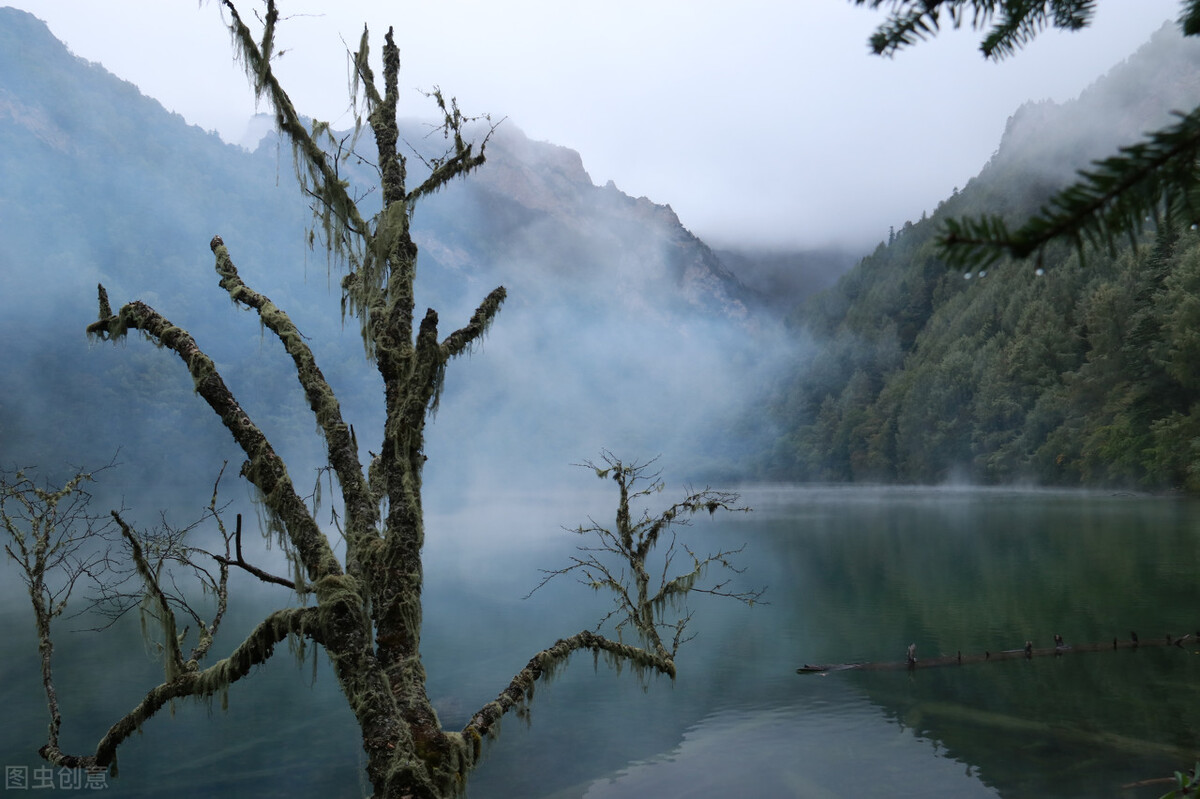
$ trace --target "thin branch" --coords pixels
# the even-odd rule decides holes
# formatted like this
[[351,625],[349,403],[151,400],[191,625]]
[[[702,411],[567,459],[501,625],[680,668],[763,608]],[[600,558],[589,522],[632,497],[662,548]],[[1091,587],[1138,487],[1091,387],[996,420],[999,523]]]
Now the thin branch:
[[[62,720],[52,668],[53,643],[50,630],[52,619],[62,613],[76,581],[96,563],[95,558],[81,558],[74,555],[84,543],[105,536],[106,528],[96,517],[87,514],[86,506],[90,497],[80,486],[93,479],[91,473],[79,472],[56,491],[41,489],[20,470],[11,479],[5,475],[0,478],[0,522],[15,550],[6,543],[5,552],[19,564],[30,596],[38,638],[41,674],[50,719],[47,731],[47,745],[57,747]],[[47,584],[47,569],[67,568],[65,584],[56,591]]]
[[297,587],[293,581],[274,575],[259,568],[246,561],[243,556],[241,543],[242,539],[242,515],[238,513],[236,519],[235,542],[236,557],[210,555],[224,568],[235,566],[244,570],[264,582],[280,585],[295,591]]
[[[228,584],[229,570],[227,565],[221,564],[218,580],[213,581],[209,575],[210,584],[217,595],[217,607],[211,622],[207,627],[201,623],[197,644],[190,653],[189,660],[199,662],[207,655],[227,610],[228,600]],[[217,503],[220,480],[228,463],[223,463],[214,484],[208,510],[217,523],[219,532],[225,543],[226,555],[228,555],[230,537],[217,509]],[[205,570],[193,564],[194,568],[207,574]],[[237,518],[240,530],[240,513]]]
[[[454,97],[447,103],[440,89],[436,87],[428,96],[434,100],[443,115],[442,131],[445,138],[452,141],[452,148],[444,156],[426,161],[431,170],[429,176],[415,189],[408,193],[406,200],[410,205],[419,199],[437,191],[455,178],[469,173],[484,163],[486,145],[500,123],[492,124],[490,117],[467,117],[462,114]],[[480,143],[478,152],[474,152],[474,144],[466,141],[463,136],[464,126],[481,119],[489,123],[489,130]]]
[[164,668],[167,683],[183,672],[184,666],[179,640],[176,630],[175,616],[159,583],[157,570],[152,569],[145,557],[137,536],[115,509],[111,514],[129,545],[131,554],[135,567],[145,586],[146,594],[158,606],[158,617],[163,629]]

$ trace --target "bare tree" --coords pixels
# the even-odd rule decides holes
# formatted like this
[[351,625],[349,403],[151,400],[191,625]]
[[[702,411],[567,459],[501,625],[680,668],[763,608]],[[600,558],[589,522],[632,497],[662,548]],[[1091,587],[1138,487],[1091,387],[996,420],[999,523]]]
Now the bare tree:
[[[652,594],[645,559],[656,543],[696,511],[736,510],[736,496],[702,490],[655,517],[632,522],[628,502],[662,486],[655,474],[646,489],[636,489],[644,466],[623,464],[606,454],[604,463],[622,491],[615,533],[592,523],[578,532],[598,534],[601,544],[563,570],[590,575],[617,593],[617,629],[636,629],[645,646],[633,646],[587,630],[544,649],[460,730],[444,730],[428,698],[421,654],[424,426],[437,405],[447,364],[479,342],[507,296],[502,286],[488,294],[465,324],[444,335],[431,308],[416,322],[413,297],[417,251],[409,230],[414,207],[421,199],[481,165],[492,126],[486,125],[478,148],[465,137],[471,120],[437,90],[430,94],[440,113],[447,151],[424,161],[423,177],[411,185],[397,125],[399,53],[389,29],[382,50],[382,82],[371,67],[366,29],[353,56],[355,95],[364,116],[352,137],[337,139],[326,124],[304,125],[271,68],[278,9],[269,0],[253,31],[231,0],[223,4],[236,50],[260,98],[273,108],[276,124],[293,148],[301,183],[315,210],[313,233],[347,270],[341,284],[342,309],[358,319],[370,358],[383,379],[385,420],[377,451],[364,467],[355,435],[305,340],[286,313],[243,281],[220,235],[210,241],[220,285],[235,302],[253,309],[286,350],[324,441],[328,466],[338,483],[345,554],[340,560],[271,443],[225,384],[214,363],[187,332],[143,302],[133,301],[113,312],[103,285],[99,289],[99,319],[86,328],[93,338],[118,341],[134,330],[178,356],[193,378],[196,392],[217,415],[246,457],[239,474],[256,489],[269,525],[296,568],[293,580],[273,577],[242,558],[240,524],[232,535],[220,520],[215,495],[209,511],[224,540],[224,553],[202,553],[170,529],[153,534],[136,531],[115,511],[108,530],[138,579],[140,606],[158,622],[165,670],[163,682],[148,689],[142,701],[108,729],[90,754],[67,754],[58,747],[59,714],[50,666],[50,622],[66,597],[45,587],[56,553],[84,548],[55,548],[52,541],[94,538],[99,521],[81,515],[63,518],[57,507],[87,478],[82,474],[56,492],[29,489],[19,476],[2,484],[3,497],[35,497],[22,519],[4,520],[33,597],[52,723],[41,756],[54,765],[85,769],[109,769],[122,742],[173,699],[218,695],[270,657],[283,640],[310,641],[324,648],[361,731],[367,776],[376,797],[446,797],[458,794],[479,758],[482,740],[544,672],[583,648],[675,674],[674,658],[688,618],[664,622],[661,609],[699,589],[698,578],[713,564],[727,565],[732,552],[696,557],[689,572],[661,582]],[[272,612],[224,658],[205,666],[225,608],[229,567],[237,567],[298,593],[306,604]],[[382,208],[368,219],[338,168],[350,154],[377,164]],[[174,566],[189,570],[218,600],[209,619],[174,588]],[[70,580],[100,564],[61,559]],[[376,149],[371,158],[357,150],[359,127],[371,133]],[[109,587],[103,598],[127,608],[129,596]],[[722,582],[707,591],[749,601],[758,595],[727,592]],[[602,565],[600,552],[624,560],[624,566]],[[185,655],[184,642],[194,626],[196,645]],[[666,564],[678,553],[672,537]],[[669,648],[660,636],[664,628],[672,636]],[[633,577],[632,587],[622,584],[620,573]]]
[[[601,467],[589,460],[582,463],[601,479],[611,479],[618,485],[619,495],[614,531],[592,520],[569,531],[592,542],[579,545],[568,566],[544,571],[545,576],[535,591],[557,576],[574,574],[583,585],[612,594],[613,608],[599,621],[598,630],[611,620],[618,635],[630,628],[643,646],[629,649],[623,655],[638,665],[655,669],[674,678],[676,671],[674,660],[681,644],[690,639],[684,633],[693,615],[685,603],[688,594],[699,593],[734,599],[752,606],[758,602],[764,590],[735,590],[729,586],[733,575],[743,573],[732,561],[745,547],[700,554],[678,538],[678,528],[690,526],[694,513],[743,512],[750,510],[738,504],[739,494],[709,489],[688,492],[685,498],[653,516],[647,508],[635,517],[629,503],[663,492],[661,473],[648,471],[655,461],[625,463],[608,451],[603,453]],[[723,572],[722,579],[706,585],[704,578],[714,569]],[[685,558],[685,571],[674,571],[680,554]],[[667,544],[661,553],[655,552],[664,540]],[[657,565],[651,556],[660,555]],[[663,642],[668,635],[670,648]]]

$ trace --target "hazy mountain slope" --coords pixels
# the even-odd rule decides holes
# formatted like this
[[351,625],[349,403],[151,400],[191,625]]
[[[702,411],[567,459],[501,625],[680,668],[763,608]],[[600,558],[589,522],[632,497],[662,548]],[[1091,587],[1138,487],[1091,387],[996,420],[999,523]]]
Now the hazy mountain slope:
[[1189,360],[1196,252],[1200,243],[1194,230],[1150,235],[1139,252],[1088,253],[1084,264],[1066,249],[1048,251],[1041,274],[1033,263],[1005,263],[979,274],[950,273],[937,256],[934,237],[944,216],[989,212],[1020,219],[1035,209],[1079,167],[1167,121],[1172,110],[1200,105],[1200,45],[1165,27],[1152,41],[1069,104],[1028,103],[1011,118],[997,152],[979,175],[928,218],[905,226],[792,320],[821,339],[817,353],[800,362],[776,399],[775,412],[788,432],[777,441],[768,473],[789,478],[937,482],[949,479],[1105,484],[1167,487],[1194,483],[1190,442],[1197,427],[1195,379]]
[[[106,461],[119,447],[129,488],[146,479],[189,488],[209,483],[223,459],[241,463],[211,412],[192,394],[190,381],[169,355],[135,339],[118,346],[88,344],[82,330],[96,315],[96,284],[103,281],[114,304],[142,298],[192,334],[215,359],[228,383],[301,474],[321,463],[314,427],[280,348],[249,313],[235,309],[217,285],[207,242],[219,232],[246,280],[293,315],[341,396],[364,450],[374,446],[378,384],[354,329],[343,330],[338,308],[338,274],[304,243],[308,212],[291,175],[290,154],[268,139],[253,154],[189,125],[100,68],[74,57],[32,15],[0,8],[0,211],[5,217],[6,245],[0,252],[0,365],[7,389],[0,397],[0,462],[58,468]],[[527,486],[567,467],[607,446],[627,457],[667,454],[675,471],[725,467],[752,446],[740,404],[767,364],[752,296],[669,209],[590,182],[576,153],[528,140],[507,121],[490,142],[486,167],[417,208],[413,230],[421,250],[418,303],[436,307],[447,326],[466,319],[485,293],[504,283],[510,298],[481,350],[452,369],[430,440],[429,485],[436,490],[516,469]],[[714,443],[737,423],[737,450]],[[405,139],[422,143],[428,127],[414,121]]]
[[741,281],[761,295],[769,306],[785,313],[814,294],[832,287],[840,277],[852,268],[862,255],[860,251],[830,249],[812,250],[768,250],[747,247],[734,249],[717,249],[717,255]]

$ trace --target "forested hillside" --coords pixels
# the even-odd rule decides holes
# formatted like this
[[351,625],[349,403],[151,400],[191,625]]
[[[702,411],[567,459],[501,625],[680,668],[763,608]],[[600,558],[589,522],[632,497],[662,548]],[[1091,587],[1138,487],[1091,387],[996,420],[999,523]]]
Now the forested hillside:
[[814,334],[820,347],[788,377],[771,410],[784,429],[769,457],[767,473],[776,478],[834,481],[940,482],[949,480],[1200,489],[1200,375],[1200,235],[1194,230],[1152,230],[1137,246],[1080,253],[1063,248],[1048,251],[1040,262],[1003,262],[977,273],[950,272],[938,255],[936,237],[944,218],[997,212],[1016,223],[1038,207],[1078,169],[1167,121],[1171,111],[1200,104],[1200,46],[1169,27],[1071,103],[1029,103],[1012,117],[998,149],[980,175],[918,223],[905,223],[833,288],[792,315],[794,329]]

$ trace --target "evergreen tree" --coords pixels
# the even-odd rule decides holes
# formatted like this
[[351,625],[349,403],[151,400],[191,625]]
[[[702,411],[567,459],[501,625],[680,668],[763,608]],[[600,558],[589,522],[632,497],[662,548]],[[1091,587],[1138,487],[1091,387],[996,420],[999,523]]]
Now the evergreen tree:
[[[1121,148],[1117,154],[1097,162],[1074,183],[1056,194],[1035,214],[1014,230],[997,214],[946,220],[941,237],[942,252],[950,264],[983,268],[1006,254],[1019,258],[1040,254],[1051,240],[1068,240],[1081,249],[1086,244],[1100,244],[1112,250],[1118,238],[1135,240],[1149,220],[1157,227],[1163,224],[1190,225],[1200,221],[1200,207],[1195,195],[1200,185],[1200,107],[1179,116],[1176,123],[1149,134],[1143,141]],[[1048,27],[1074,31],[1089,25],[1097,0],[885,0],[853,0],[854,4],[875,9],[888,4],[888,16],[869,41],[874,53],[887,56],[936,34],[945,21],[956,27],[968,22],[976,29],[987,29],[979,47],[985,57],[998,60],[1010,56]],[[1183,0],[1179,25],[1186,36],[1200,35],[1200,0]]]

